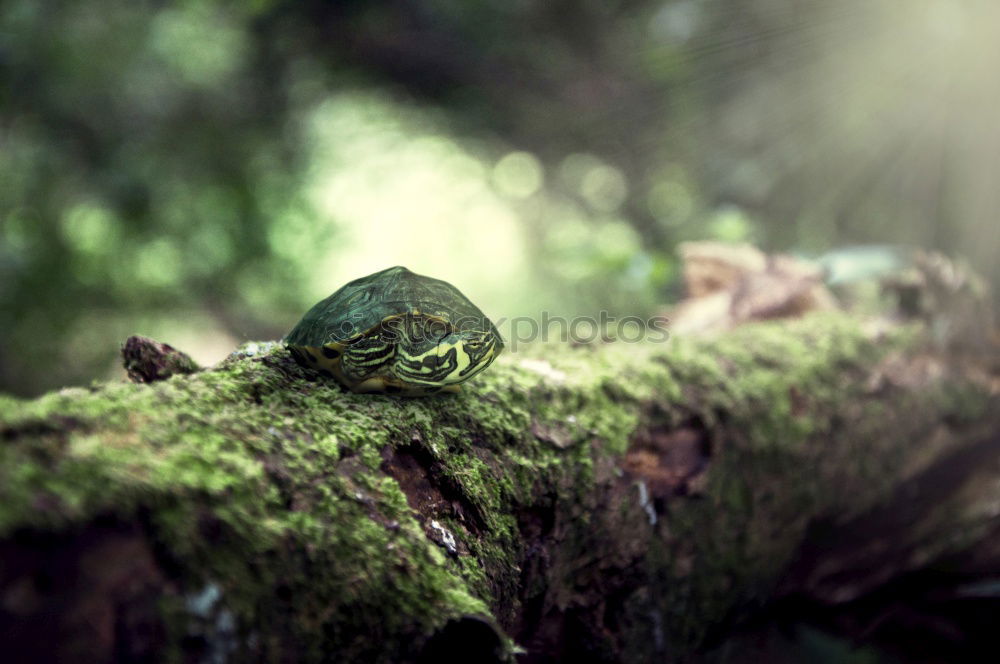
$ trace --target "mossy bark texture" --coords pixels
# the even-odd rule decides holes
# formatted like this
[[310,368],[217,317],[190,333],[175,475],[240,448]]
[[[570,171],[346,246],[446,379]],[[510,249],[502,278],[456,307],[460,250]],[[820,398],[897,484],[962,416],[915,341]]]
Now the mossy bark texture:
[[[799,321],[748,325],[713,340],[543,348],[508,355],[457,394],[418,399],[352,394],[298,366],[282,346],[249,343],[216,367],[147,384],[110,383],[64,390],[28,402],[0,396],[0,640],[22,661],[265,661],[269,662],[546,661],[638,662],[687,660],[738,619],[780,592],[861,593],[859,585],[844,588],[802,553],[806,534],[817,522],[845,522],[876,511],[942,459],[969,453],[997,430],[997,380],[981,364],[969,367],[931,352],[914,329],[873,332],[844,315],[816,314]],[[902,549],[868,584],[892,575],[894,564],[915,565],[967,551],[994,526],[995,511],[964,509],[961,473],[946,495],[918,510]],[[857,563],[861,549],[840,552],[841,569]]]

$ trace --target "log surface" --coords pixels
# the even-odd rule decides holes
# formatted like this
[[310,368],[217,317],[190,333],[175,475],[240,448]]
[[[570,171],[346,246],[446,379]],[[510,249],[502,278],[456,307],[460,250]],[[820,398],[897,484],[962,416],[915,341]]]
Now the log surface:
[[956,557],[972,557],[984,576],[1000,569],[997,366],[943,357],[915,328],[871,329],[843,314],[817,313],[800,320],[746,325],[713,340],[569,347],[547,346],[505,357],[458,394],[419,399],[351,394],[297,366],[284,348],[248,343],[217,367],[148,384],[110,383],[67,389],[28,402],[0,396],[0,639],[23,661],[267,661],[271,662],[552,661],[633,662],[691,659],[771,598],[802,594],[830,603],[849,601],[905,571]]

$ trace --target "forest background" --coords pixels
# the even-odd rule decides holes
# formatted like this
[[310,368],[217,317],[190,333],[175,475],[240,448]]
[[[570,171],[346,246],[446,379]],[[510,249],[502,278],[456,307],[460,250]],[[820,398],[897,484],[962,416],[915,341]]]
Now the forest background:
[[49,2],[10,0],[0,5],[0,391],[26,396],[116,375],[119,342],[136,332],[168,341],[210,364],[246,339],[279,339],[311,304],[353,278],[396,264],[454,282],[491,317],[656,314],[680,296],[677,243],[697,239],[744,241],[806,256],[863,245],[922,246],[965,257],[996,286],[1000,273],[995,256],[1000,249],[1000,129],[995,110],[1000,100],[1000,6],[990,0],[616,0],[509,0],[472,3],[456,0],[323,1]]

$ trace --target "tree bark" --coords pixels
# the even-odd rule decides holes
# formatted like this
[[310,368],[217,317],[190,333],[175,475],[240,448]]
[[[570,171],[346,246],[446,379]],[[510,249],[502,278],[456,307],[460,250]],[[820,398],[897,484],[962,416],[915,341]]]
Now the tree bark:
[[547,346],[503,358],[459,394],[417,399],[351,394],[296,365],[284,348],[271,344],[247,344],[217,367],[146,384],[105,384],[62,390],[28,402],[0,396],[0,638],[16,661],[255,661],[286,662],[527,661],[641,662],[695,660],[763,605],[792,596],[830,604],[851,602],[902,575],[945,561],[961,561],[976,579],[1000,573],[1000,498],[998,373],[995,355],[964,357],[937,351],[918,327],[871,328],[845,315],[823,313],[797,320],[746,325],[715,339],[576,347]]

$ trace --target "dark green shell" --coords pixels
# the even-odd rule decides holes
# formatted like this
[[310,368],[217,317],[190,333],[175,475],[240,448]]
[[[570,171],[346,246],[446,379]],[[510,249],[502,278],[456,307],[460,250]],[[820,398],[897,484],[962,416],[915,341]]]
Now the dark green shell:
[[419,314],[444,321],[457,330],[491,332],[499,339],[499,333],[486,316],[455,287],[444,281],[416,274],[404,267],[396,266],[352,281],[312,307],[284,340],[289,346],[320,347],[330,344],[342,344],[363,336],[375,328],[386,318],[411,313]]

